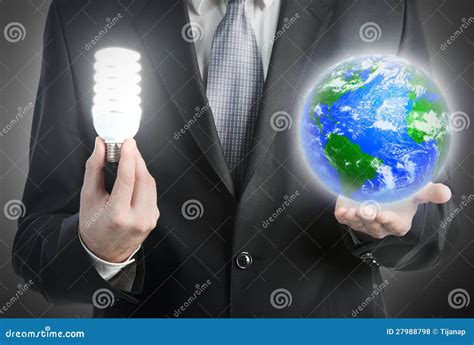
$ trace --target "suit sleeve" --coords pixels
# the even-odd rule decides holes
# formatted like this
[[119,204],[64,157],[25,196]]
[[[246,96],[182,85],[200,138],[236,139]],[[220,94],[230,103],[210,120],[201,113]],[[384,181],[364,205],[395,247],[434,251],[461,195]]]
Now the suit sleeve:
[[[454,210],[454,205],[451,201],[443,205],[427,204],[420,205],[413,221],[411,230],[404,237],[390,236],[380,240],[376,240],[369,236],[355,231],[346,227],[342,230],[346,233],[344,237],[346,244],[355,256],[359,257],[370,265],[382,266],[399,270],[418,270],[429,269],[435,266],[446,253],[447,243],[454,243],[455,233],[460,229],[455,223],[445,221]],[[419,65],[429,72],[429,54],[427,49],[422,26],[418,16],[416,1],[405,1],[404,22],[398,54]],[[449,177],[449,168],[447,168],[442,176],[438,177],[436,182],[444,183],[452,189]]]
[[[133,294],[141,291],[144,270],[143,263],[138,265],[136,278],[131,293],[126,293],[115,288],[101,277],[94,268],[78,237],[78,225],[79,199],[84,173],[85,162],[92,150],[95,134],[90,121],[86,120],[90,113],[81,109],[74,82],[74,63],[70,61],[66,42],[64,38],[59,11],[54,0],[49,11],[44,36],[43,60],[31,132],[29,172],[22,199],[26,209],[25,215],[19,220],[18,229],[13,245],[12,260],[15,272],[26,280],[33,279],[35,286],[48,301],[56,303],[64,302],[91,303],[94,292],[99,289],[106,288],[112,291],[116,297],[136,302]],[[137,255],[137,262],[142,262],[143,249]]]

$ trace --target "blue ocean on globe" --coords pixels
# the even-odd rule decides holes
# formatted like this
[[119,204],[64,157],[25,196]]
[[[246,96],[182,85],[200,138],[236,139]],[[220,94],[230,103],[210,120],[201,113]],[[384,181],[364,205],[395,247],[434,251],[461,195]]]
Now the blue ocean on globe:
[[442,94],[430,78],[420,69],[400,57],[377,55],[353,57],[336,65],[308,92],[301,120],[300,138],[307,162],[324,187],[334,193],[343,195],[357,201],[394,202],[410,196],[436,177],[442,167],[449,148],[450,138],[448,109]]

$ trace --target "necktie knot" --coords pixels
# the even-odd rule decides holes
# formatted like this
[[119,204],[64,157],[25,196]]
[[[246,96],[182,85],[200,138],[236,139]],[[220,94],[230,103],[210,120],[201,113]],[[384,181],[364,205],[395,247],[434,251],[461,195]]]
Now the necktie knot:
[[228,0],[228,3],[226,4],[231,5],[244,5],[246,2],[246,0]]
[[234,15],[236,16],[240,15],[244,15],[245,17],[246,0],[228,0],[226,13],[225,15],[226,17]]

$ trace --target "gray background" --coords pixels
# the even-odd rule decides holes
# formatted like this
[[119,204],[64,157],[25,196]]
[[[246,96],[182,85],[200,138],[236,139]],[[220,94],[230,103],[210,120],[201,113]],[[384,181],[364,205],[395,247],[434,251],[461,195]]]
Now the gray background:
[[[446,243],[451,250],[450,255],[433,270],[425,272],[397,272],[384,270],[384,274],[390,282],[385,291],[389,314],[393,317],[461,317],[472,316],[474,300],[468,307],[454,309],[448,305],[448,293],[456,288],[463,288],[474,298],[473,278],[474,248],[473,239],[474,207],[473,202],[458,215],[464,231],[456,243]],[[16,116],[19,107],[23,108],[34,100],[40,72],[42,39],[42,34],[50,0],[0,0],[0,131]],[[473,113],[473,65],[474,23],[444,51],[439,47],[460,27],[463,19],[474,15],[472,0],[420,0],[418,4],[430,51],[434,79],[443,91],[451,107],[451,112],[462,111],[470,117]],[[32,116],[31,110],[4,135],[0,137],[0,222],[0,308],[17,293],[18,284],[23,284],[23,280],[14,274],[11,265],[11,247],[16,229],[16,222],[6,218],[2,208],[11,199],[20,199],[28,171],[28,149]],[[456,205],[460,204],[462,195],[474,194],[473,181],[474,175],[473,126],[456,133],[456,144],[450,155],[455,194],[454,199]],[[29,290],[0,317],[90,317],[91,307],[74,305],[62,306],[48,304],[42,296]],[[12,44],[4,39],[3,28],[11,22],[21,22],[26,30],[25,39]],[[400,8],[392,2],[385,2],[388,13],[398,12]],[[103,23],[92,23],[99,31]]]

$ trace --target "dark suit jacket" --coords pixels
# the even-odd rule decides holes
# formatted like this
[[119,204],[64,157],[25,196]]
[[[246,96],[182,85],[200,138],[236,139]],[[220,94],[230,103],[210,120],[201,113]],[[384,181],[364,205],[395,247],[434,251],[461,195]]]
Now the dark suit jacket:
[[[419,208],[411,231],[402,238],[391,236],[379,241],[339,226],[334,217],[334,197],[323,191],[303,163],[298,144],[298,117],[306,90],[332,64],[351,55],[374,52],[403,55],[425,63],[428,58],[413,1],[332,1],[328,0],[282,1],[278,31],[298,13],[297,19],[275,41],[247,175],[242,192],[237,196],[224,160],[198,68],[193,44],[182,39],[182,27],[189,21],[185,1],[156,1],[138,0],[127,6],[117,1],[55,0],[49,12],[44,39],[44,57],[33,123],[29,173],[24,195],[27,214],[20,221],[13,252],[14,270],[26,279],[32,279],[48,301],[91,303],[94,292],[104,287],[115,294],[115,304],[103,310],[96,309],[96,315],[123,317],[258,317],[350,317],[353,309],[362,304],[381,281],[379,265],[400,270],[428,269],[438,261],[444,246],[442,238],[447,230],[438,228],[450,205],[426,205]],[[136,277],[131,291],[125,291],[103,280],[94,269],[79,240],[77,227],[80,195],[85,163],[92,150],[95,136],[91,115],[94,51],[111,44],[137,49],[142,55],[143,118],[136,140],[151,173],[157,180],[161,218],[137,255]],[[381,38],[371,43],[360,40],[359,29],[365,22],[375,22],[381,27]],[[275,132],[269,122],[273,113],[285,111],[292,116],[292,126],[285,131]],[[363,316],[385,316],[382,292],[358,315]],[[202,204],[202,214],[193,220],[183,216],[182,205],[193,198]],[[292,303],[283,308],[275,308],[276,289],[284,289]],[[254,262],[246,269],[238,268],[235,260],[240,252],[248,252]],[[108,19],[120,14],[121,18],[106,34],[100,33]],[[107,167],[107,189],[113,186],[114,167]],[[281,207],[288,198],[291,205]]]

